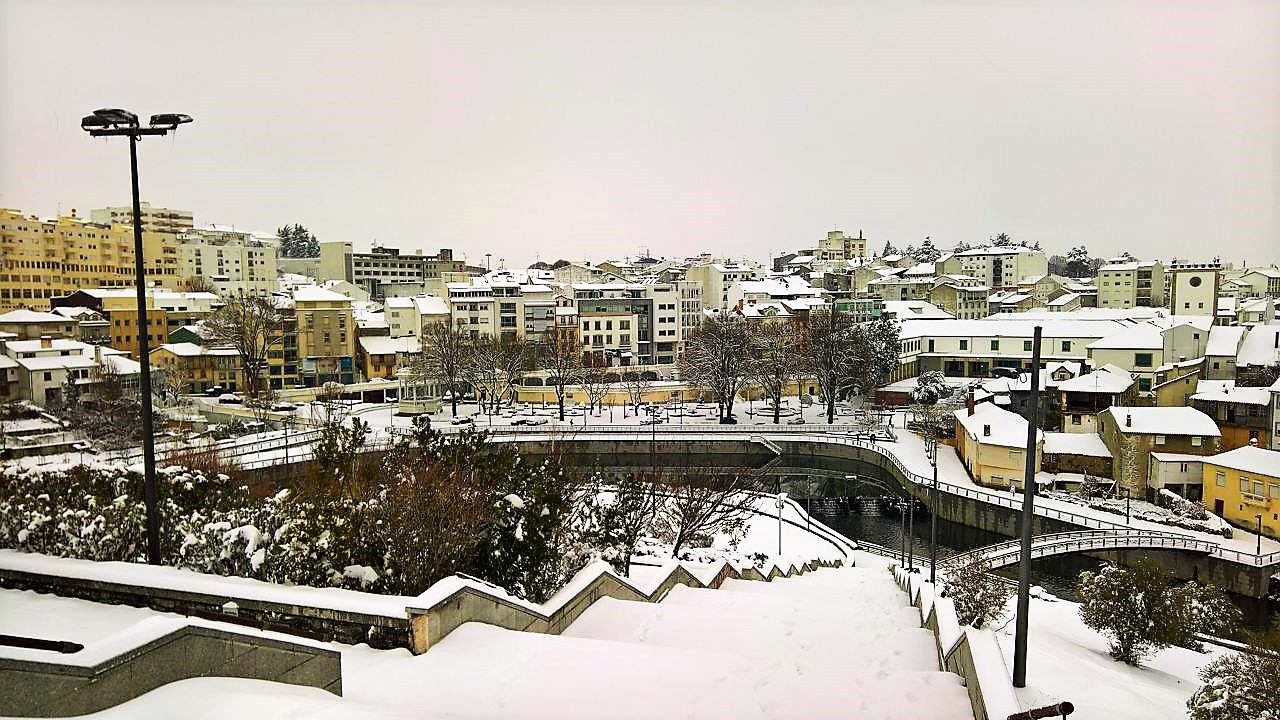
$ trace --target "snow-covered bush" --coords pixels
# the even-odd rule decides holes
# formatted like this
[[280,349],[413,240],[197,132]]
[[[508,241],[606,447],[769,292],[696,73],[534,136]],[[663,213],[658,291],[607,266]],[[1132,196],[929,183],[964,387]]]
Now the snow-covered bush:
[[1204,683],[1187,702],[1190,720],[1280,720],[1280,623],[1267,633],[1250,637],[1250,642],[1262,654],[1240,653],[1225,654],[1201,668],[1200,677]]
[[1008,582],[992,574],[990,564],[983,560],[977,560],[958,569],[946,577],[944,595],[953,601],[958,620],[961,625],[970,625],[979,629],[999,622],[1006,615],[1008,599],[1013,595],[1013,589]]
[[1219,589],[1194,583],[1175,585],[1174,577],[1145,558],[1131,569],[1107,564],[1099,573],[1082,572],[1077,586],[1081,604],[1080,613],[1085,625],[1109,637],[1112,657],[1137,666],[1144,656],[1169,645],[1191,643],[1198,632],[1224,632],[1239,623],[1240,612]]

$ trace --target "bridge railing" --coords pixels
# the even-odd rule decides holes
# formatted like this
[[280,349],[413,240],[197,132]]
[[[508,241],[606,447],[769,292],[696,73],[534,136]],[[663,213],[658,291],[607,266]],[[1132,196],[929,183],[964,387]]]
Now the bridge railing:
[[[1093,550],[1136,548],[1167,548],[1212,553],[1217,547],[1213,542],[1190,536],[1145,529],[1122,529],[1099,531],[1072,531],[1034,536],[1031,557],[1034,558]],[[948,557],[940,561],[940,567],[953,570],[982,559],[996,568],[1018,562],[1021,554],[1021,544],[1019,540],[1012,540],[971,550]]]

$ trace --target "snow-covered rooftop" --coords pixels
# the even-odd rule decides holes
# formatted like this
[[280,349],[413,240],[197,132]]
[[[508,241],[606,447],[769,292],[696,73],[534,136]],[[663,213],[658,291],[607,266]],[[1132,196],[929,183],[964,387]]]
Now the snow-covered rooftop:
[[364,352],[370,355],[391,355],[403,353],[416,353],[420,351],[421,347],[419,339],[413,336],[393,337],[383,336],[365,336],[357,339]]
[[1236,470],[1275,477],[1280,477],[1280,452],[1251,446],[1243,446],[1226,452],[1203,458],[1204,461]]
[[1211,327],[1205,352],[1205,356],[1236,356],[1248,328],[1240,326],[1218,326]]
[[1116,366],[1107,364],[1089,373],[1061,382],[1058,387],[1062,392],[1079,392],[1116,394],[1125,392],[1133,383],[1130,373]]
[[1185,406],[1171,407],[1134,407],[1112,406],[1102,412],[1111,414],[1119,431],[1128,434],[1170,435],[1189,436],[1204,436],[1217,437],[1221,435],[1220,430],[1210,416],[1194,408]]
[[1044,444],[1043,453],[1048,454],[1063,454],[1110,458],[1112,454],[1103,442],[1100,436],[1094,433],[1045,432],[1044,437]]
[[[991,403],[980,403],[975,406],[972,416],[965,407],[955,411],[954,415],[969,434],[982,444],[1019,448],[1026,446],[1028,428],[1026,419],[1020,415],[1001,408]],[[1044,436],[1044,432],[1038,431],[1041,441]]]
[[1191,395],[1191,399],[1195,400],[1264,406],[1269,406],[1271,402],[1271,391],[1264,387],[1239,387],[1231,380],[1216,381],[1210,380],[1202,380],[1197,383],[1197,392]]
[[1237,367],[1246,366],[1265,366],[1280,362],[1280,323],[1269,325],[1257,325],[1249,329],[1237,354]]
[[0,315],[0,324],[48,323],[65,323],[70,322],[68,318],[58,314],[34,311],[26,309],[18,309]]

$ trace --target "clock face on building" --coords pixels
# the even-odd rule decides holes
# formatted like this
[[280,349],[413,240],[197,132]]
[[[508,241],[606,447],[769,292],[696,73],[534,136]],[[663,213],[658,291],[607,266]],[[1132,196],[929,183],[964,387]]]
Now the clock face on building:
[[1202,282],[1202,278],[1198,276],[1193,276],[1188,281],[1191,287],[1199,287]]

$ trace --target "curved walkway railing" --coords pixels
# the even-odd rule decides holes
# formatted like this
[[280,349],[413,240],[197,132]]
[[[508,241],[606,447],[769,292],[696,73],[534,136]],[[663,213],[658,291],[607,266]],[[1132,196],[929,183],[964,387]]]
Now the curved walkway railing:
[[[1218,547],[1212,542],[1188,536],[1140,529],[1090,530],[1053,533],[1033,537],[1031,555],[1032,559],[1082,552],[1124,549],[1159,549],[1180,550],[1210,554]],[[982,547],[956,554],[939,561],[939,571],[945,574],[980,560],[987,562],[992,569],[1018,564],[1021,554],[1020,539]]]
[[[910,470],[893,451],[893,443],[852,436],[866,431],[865,426],[813,424],[797,425],[747,425],[737,426],[668,424],[658,427],[606,425],[566,425],[527,427],[502,426],[477,428],[490,433],[498,440],[554,438],[562,439],[601,436],[615,437],[628,435],[637,441],[655,439],[669,440],[673,436],[692,438],[738,438],[749,441],[752,436],[771,440],[798,441],[844,445],[874,452],[890,464],[901,478],[919,490],[926,491],[932,486],[932,479]],[[235,462],[245,470],[259,469],[284,463],[285,457],[254,458],[260,452],[284,450],[280,437],[268,440],[236,445],[227,442],[219,443],[219,457]],[[938,479],[938,489],[942,492],[1021,512],[1022,497]],[[1127,530],[1133,528],[1094,516],[1038,504],[1033,509],[1037,516],[1061,521],[1093,530]],[[1214,547],[1212,554],[1227,561],[1257,567],[1280,565],[1280,551],[1259,555],[1223,547],[1210,541],[1202,541]],[[289,436],[289,462],[297,462],[311,459],[310,444],[320,434],[315,430],[303,430]],[[438,423],[437,429],[447,432],[459,432],[465,428]],[[383,449],[384,445],[374,441],[370,450]]]

